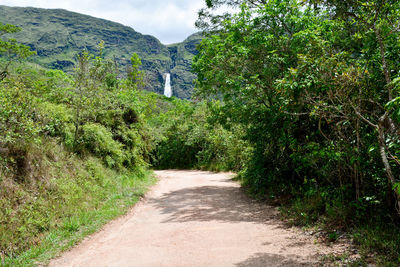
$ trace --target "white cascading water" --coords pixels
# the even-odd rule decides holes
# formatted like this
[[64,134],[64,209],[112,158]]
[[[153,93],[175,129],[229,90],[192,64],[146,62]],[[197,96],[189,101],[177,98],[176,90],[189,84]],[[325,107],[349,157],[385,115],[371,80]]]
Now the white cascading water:
[[171,85],[170,74],[168,73],[166,73],[166,78],[165,82],[164,95],[168,97],[171,97],[172,95],[172,90]]

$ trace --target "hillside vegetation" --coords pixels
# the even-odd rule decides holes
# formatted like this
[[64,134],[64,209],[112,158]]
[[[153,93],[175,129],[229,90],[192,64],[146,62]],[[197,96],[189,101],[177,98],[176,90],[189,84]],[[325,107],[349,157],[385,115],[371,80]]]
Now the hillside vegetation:
[[[208,8],[201,11],[197,25],[201,26],[206,37],[198,47],[192,68],[197,76],[195,101],[168,98],[140,89],[143,82],[148,83],[141,72],[139,55],[131,54],[129,74],[123,79],[100,39],[95,54],[80,50],[75,69],[70,73],[42,68],[25,60],[30,53],[27,47],[7,38],[18,33],[12,25],[1,26],[2,33],[8,33],[0,44],[4,69],[0,69],[0,124],[2,135],[0,139],[0,186],[3,190],[0,201],[0,250],[7,264],[32,264],[57,254],[50,247],[60,247],[67,242],[65,231],[75,237],[92,217],[78,214],[89,214],[107,205],[109,198],[130,200],[143,193],[142,185],[152,183],[144,174],[147,168],[188,168],[236,171],[238,179],[249,194],[256,198],[280,205],[283,217],[290,224],[316,228],[325,242],[334,242],[347,233],[358,248],[362,257],[352,264],[359,266],[375,263],[381,266],[398,266],[400,262],[400,194],[399,141],[400,107],[399,82],[400,64],[398,60],[400,35],[398,31],[400,6],[399,1],[318,1],[212,0],[207,2]],[[185,44],[169,45],[167,50],[179,64],[170,68],[177,73],[188,66],[187,55],[195,53],[196,37],[192,36]],[[224,4],[236,6],[239,13],[215,17],[210,11]]]

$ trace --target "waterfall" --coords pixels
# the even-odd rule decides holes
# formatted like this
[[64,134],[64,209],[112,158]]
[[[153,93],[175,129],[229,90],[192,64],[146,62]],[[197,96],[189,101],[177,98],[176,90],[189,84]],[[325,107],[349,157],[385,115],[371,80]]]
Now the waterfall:
[[171,97],[172,95],[172,90],[171,85],[170,74],[168,73],[166,73],[165,84],[164,91],[164,95],[168,97]]

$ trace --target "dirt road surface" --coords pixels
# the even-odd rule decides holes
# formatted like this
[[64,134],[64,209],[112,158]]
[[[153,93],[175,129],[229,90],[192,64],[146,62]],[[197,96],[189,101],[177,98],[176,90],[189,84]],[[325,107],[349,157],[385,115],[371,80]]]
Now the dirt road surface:
[[185,171],[169,170],[156,172],[160,179],[159,183],[152,189],[142,201],[125,216],[118,219],[105,226],[103,230],[87,238],[79,245],[51,262],[49,266],[158,266],[219,266],[304,266],[317,265],[322,256],[331,253],[335,248],[315,243],[312,237],[306,235],[296,228],[289,228],[276,218],[276,209],[267,205],[253,201],[244,194],[237,183],[231,180],[232,175],[225,173],[214,173],[199,171]]

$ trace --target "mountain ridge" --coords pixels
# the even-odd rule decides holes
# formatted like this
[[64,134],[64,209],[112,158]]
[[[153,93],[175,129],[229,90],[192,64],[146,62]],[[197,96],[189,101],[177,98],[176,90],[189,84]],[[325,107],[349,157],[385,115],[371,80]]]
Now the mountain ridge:
[[32,57],[32,61],[48,68],[59,69],[66,71],[71,71],[75,63],[75,56],[85,48],[92,53],[97,53],[97,45],[102,39],[105,43],[105,56],[116,59],[122,70],[129,64],[129,60],[132,53],[137,53],[142,61],[142,68],[145,72],[146,78],[146,90],[163,93],[165,78],[165,73],[171,73],[171,79],[173,94],[180,98],[190,98],[193,90],[193,80],[195,76],[191,71],[191,60],[197,52],[192,46],[200,42],[202,36],[197,33],[190,36],[181,43],[166,45],[162,44],[156,37],[138,32],[131,27],[112,21],[62,9],[47,9],[31,7],[13,7],[0,5],[0,22],[13,24],[22,28],[21,32],[11,35],[18,41],[27,45],[37,52],[37,56]]

